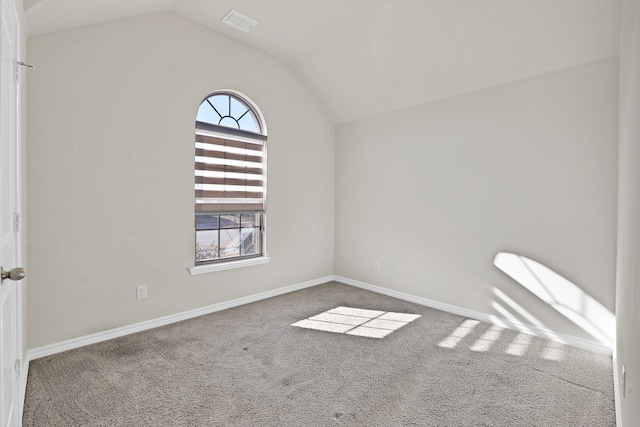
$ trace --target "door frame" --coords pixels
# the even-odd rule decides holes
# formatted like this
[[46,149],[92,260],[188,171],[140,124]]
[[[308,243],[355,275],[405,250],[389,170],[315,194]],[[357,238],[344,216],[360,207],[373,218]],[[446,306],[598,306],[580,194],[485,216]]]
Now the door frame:
[[[15,130],[15,170],[16,212],[18,225],[16,235],[16,261],[18,266],[25,267],[23,252],[25,247],[23,243],[24,230],[23,199],[23,161],[22,150],[23,146],[22,111],[22,98],[23,82],[26,76],[25,68],[18,64],[22,57],[22,34],[20,17],[15,0],[8,0],[14,17],[16,27],[15,42],[16,61],[15,66],[16,83],[15,106],[15,118],[14,122]],[[18,282],[16,288],[16,309],[17,357],[20,364],[18,375],[17,405],[18,425],[22,426],[22,419],[27,380],[28,366],[24,337],[23,297],[27,279]]]
[[[2,8],[2,14],[6,13],[12,15],[6,19],[12,19],[15,27],[12,50],[15,56],[11,59],[13,63],[11,68],[13,71],[10,77],[14,92],[7,103],[11,112],[10,127],[12,151],[13,171],[10,181],[14,191],[13,200],[12,225],[15,229],[15,264],[9,267],[23,267],[24,257],[23,231],[22,196],[23,187],[22,128],[22,84],[21,67],[18,62],[21,57],[21,24],[15,0],[1,0],[4,4]],[[15,360],[19,365],[14,365],[15,379],[14,389],[15,421],[17,426],[21,426],[26,385],[27,372],[25,360],[23,317],[23,282],[12,283],[14,295],[15,328],[14,332]],[[4,17],[0,23],[4,26]]]

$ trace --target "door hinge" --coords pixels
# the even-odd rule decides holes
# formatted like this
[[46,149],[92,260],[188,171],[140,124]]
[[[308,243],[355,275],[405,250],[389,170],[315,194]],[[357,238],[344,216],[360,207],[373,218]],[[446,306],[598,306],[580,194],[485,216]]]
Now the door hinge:
[[14,213],[14,231],[16,232],[20,232],[21,230],[21,214],[19,213]]
[[22,61],[16,61],[18,60],[14,61],[15,68],[14,69],[14,78],[16,83],[20,83],[21,77],[20,71],[20,67],[25,67],[31,69],[35,69],[35,66],[26,63]]
[[14,75],[15,83],[20,83],[20,66],[18,62],[17,61],[15,62]]
[[15,368],[17,376],[18,377],[20,377],[22,368],[22,363],[20,359],[16,359],[15,362]]

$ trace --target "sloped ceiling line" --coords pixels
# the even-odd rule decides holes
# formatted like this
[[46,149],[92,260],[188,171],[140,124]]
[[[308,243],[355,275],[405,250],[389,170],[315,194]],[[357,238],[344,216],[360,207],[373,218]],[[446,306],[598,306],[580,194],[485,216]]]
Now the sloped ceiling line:
[[[265,52],[290,65],[312,90],[337,124],[408,107],[454,95],[497,85],[618,55],[620,1],[582,0],[487,0],[483,1],[407,0],[282,0],[109,0],[24,0],[28,31],[31,36],[159,12],[171,12]],[[251,33],[243,33],[223,25],[219,20],[232,8],[261,22]]]

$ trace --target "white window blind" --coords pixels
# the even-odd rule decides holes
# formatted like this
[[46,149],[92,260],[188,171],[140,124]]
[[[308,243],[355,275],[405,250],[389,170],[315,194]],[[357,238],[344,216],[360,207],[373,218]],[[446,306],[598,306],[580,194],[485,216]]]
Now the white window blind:
[[259,140],[249,142],[223,137],[206,135],[196,132],[195,139],[195,187],[196,213],[223,212],[257,212],[264,211],[264,142]]

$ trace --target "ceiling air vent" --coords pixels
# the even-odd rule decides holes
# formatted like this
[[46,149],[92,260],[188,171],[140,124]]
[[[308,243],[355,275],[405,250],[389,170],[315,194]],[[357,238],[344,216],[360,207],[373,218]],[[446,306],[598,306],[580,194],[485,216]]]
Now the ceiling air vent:
[[244,32],[248,32],[254,28],[258,23],[258,22],[247,16],[242,14],[232,8],[224,17],[221,21],[224,23]]

